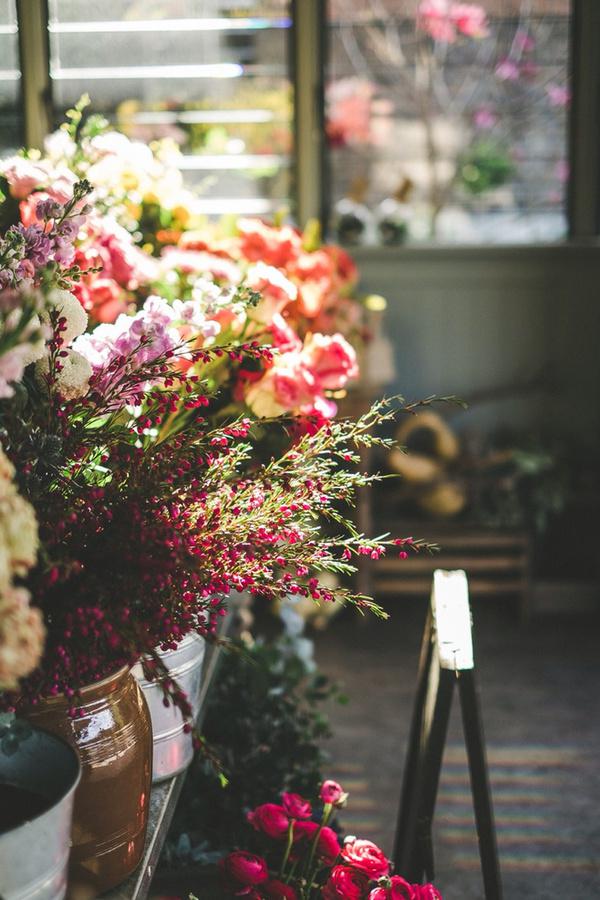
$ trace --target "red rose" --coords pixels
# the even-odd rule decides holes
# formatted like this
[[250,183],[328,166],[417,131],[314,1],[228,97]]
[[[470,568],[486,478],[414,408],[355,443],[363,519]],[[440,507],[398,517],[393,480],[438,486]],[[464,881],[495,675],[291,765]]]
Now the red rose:
[[337,805],[342,801],[346,799],[347,795],[339,784],[332,780],[327,780],[322,785],[320,791],[320,798],[325,804]]
[[266,900],[297,900],[297,893],[291,885],[287,885],[278,880],[274,879],[266,883],[262,888],[262,893]]
[[270,803],[266,803],[257,807],[246,816],[249,823],[258,831],[260,831],[273,838],[280,839],[286,836],[289,828],[289,818],[287,812],[282,806]]
[[323,900],[362,900],[367,897],[368,883],[368,879],[361,873],[347,866],[339,865],[334,867],[327,882],[322,891],[322,896]]
[[243,885],[250,886],[260,884],[268,880],[269,875],[267,865],[264,859],[258,856],[245,851],[235,851],[231,853],[222,861],[221,866],[223,872],[228,879]]
[[369,900],[414,900],[413,886],[400,876],[395,875],[380,884],[369,893]]
[[311,807],[310,803],[299,795],[294,793],[282,793],[282,804],[290,818],[301,819],[309,819],[312,813]]
[[[331,828],[326,826],[321,829],[316,849],[317,856],[327,864],[332,865],[340,854],[341,850],[337,836]],[[294,842],[306,841],[309,845],[313,840],[320,827],[319,824],[313,821],[300,821],[294,823]]]
[[342,852],[342,856],[347,864],[352,866],[372,879],[376,879],[388,875],[389,871],[389,864],[383,852],[371,841],[359,839],[355,839],[346,843]]

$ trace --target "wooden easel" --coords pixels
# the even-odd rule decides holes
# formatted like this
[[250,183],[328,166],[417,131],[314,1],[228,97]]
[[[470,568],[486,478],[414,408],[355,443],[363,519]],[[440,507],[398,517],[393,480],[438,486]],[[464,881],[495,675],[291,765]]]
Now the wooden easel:
[[422,643],[417,686],[393,857],[397,871],[410,881],[421,882],[425,876],[431,881],[434,876],[432,825],[453,693],[456,685],[459,693],[486,900],[502,900],[502,889],[481,715],[475,679],[471,625],[467,578],[463,570],[451,572],[437,569],[434,573],[432,595]]

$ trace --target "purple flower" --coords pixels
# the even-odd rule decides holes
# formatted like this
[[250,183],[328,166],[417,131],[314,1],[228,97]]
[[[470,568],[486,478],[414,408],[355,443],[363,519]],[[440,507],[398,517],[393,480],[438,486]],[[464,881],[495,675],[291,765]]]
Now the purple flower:
[[46,264],[49,260],[52,249],[52,242],[39,226],[33,225],[26,227],[19,225],[17,227],[24,239],[25,243],[25,255],[36,267],[40,267]]
[[36,215],[38,219],[44,221],[53,218],[57,218],[63,213],[63,208],[60,203],[50,198],[37,202],[36,209]]

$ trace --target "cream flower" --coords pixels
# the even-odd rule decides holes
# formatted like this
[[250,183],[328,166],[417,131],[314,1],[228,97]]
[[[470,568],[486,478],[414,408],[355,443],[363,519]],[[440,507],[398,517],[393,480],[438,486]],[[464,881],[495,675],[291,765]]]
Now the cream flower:
[[[86,358],[80,353],[70,348],[67,356],[61,359],[62,370],[57,373],[55,385],[57,390],[65,400],[71,400],[79,398],[85,395],[89,386],[89,380],[92,374],[92,367]],[[45,357],[37,362],[35,370],[36,379],[41,386],[46,385],[44,377],[49,371],[49,359]]]
[[[88,319],[87,314],[75,296],[68,291],[59,289],[54,289],[48,293],[47,299],[48,304],[58,310],[59,314],[66,319],[66,330],[60,333],[65,344],[69,344],[86,330]],[[41,315],[42,321],[49,322],[48,312],[44,311]]]
[[23,587],[12,587],[0,595],[0,690],[16,687],[18,679],[30,673],[38,663],[43,648],[44,628],[40,611],[29,606],[29,593]]

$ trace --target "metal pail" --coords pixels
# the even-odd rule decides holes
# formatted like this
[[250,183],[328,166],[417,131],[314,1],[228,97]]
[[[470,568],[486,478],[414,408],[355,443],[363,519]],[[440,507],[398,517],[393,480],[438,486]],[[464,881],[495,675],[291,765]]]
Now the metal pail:
[[39,801],[41,812],[18,826],[0,833],[0,896],[5,900],[63,900],[67,887],[67,868],[70,849],[71,823],[75,790],[80,780],[81,770],[79,759],[74,749],[61,739],[38,728],[27,726],[28,732],[18,739],[18,746],[9,755],[0,748],[0,785],[14,789],[15,803],[19,803],[18,789]]
[[[153,782],[162,781],[186,769],[193,757],[192,734],[184,732],[184,722],[181,712],[171,704],[165,708],[162,689],[158,682],[148,682],[144,677],[142,667],[139,662],[132,670],[142,689],[150,712],[153,734]],[[181,690],[185,692],[193,711],[193,718],[197,717],[199,710],[199,700],[206,643],[202,637],[194,633],[186,636],[175,650],[159,651],[159,655]]]

